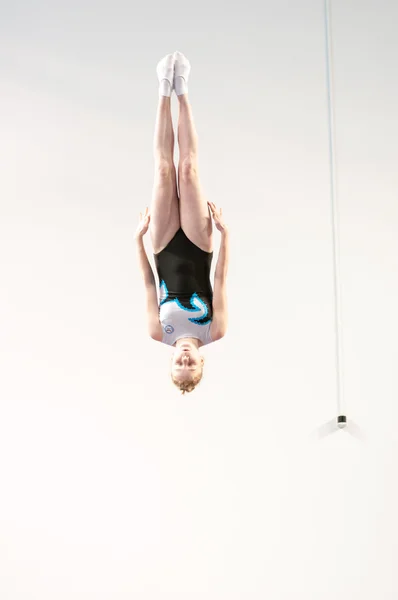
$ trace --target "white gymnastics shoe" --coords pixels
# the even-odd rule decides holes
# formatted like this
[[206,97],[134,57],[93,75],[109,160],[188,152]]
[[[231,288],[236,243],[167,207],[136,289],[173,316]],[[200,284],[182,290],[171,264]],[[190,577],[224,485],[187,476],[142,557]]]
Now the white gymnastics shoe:
[[183,95],[188,93],[188,86],[187,86],[189,75],[191,70],[191,66],[189,61],[181,52],[177,51],[173,54],[175,62],[174,67],[174,88],[177,95]]
[[164,57],[158,64],[156,70],[159,81],[159,95],[164,96],[170,97],[174,86],[173,82],[174,80],[174,69],[175,59],[173,54],[169,54]]

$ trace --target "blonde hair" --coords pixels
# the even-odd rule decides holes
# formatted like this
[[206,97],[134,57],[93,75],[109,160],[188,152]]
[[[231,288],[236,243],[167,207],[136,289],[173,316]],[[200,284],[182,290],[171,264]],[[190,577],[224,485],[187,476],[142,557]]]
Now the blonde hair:
[[[184,381],[180,381],[174,378],[173,373],[171,373],[171,377],[172,381],[180,390],[182,396],[186,393],[192,392],[194,390],[201,380],[203,375],[203,363],[202,361],[201,369],[200,373],[193,378]],[[205,360],[202,358],[203,362]]]

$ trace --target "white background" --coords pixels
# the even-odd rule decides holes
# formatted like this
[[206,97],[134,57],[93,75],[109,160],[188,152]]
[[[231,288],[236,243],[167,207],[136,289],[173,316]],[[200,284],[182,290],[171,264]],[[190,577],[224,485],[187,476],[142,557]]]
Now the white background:
[[[0,27],[0,594],[1,600],[263,600],[368,600],[397,598],[398,533],[396,471],[398,437],[397,352],[398,319],[397,86],[397,5],[387,0],[335,0],[332,5],[344,357],[343,370],[347,415],[363,430],[366,442],[341,431],[320,440],[310,434],[336,414],[333,283],[323,4],[320,0],[226,3],[153,3],[69,1],[1,2]],[[153,177],[152,145],[158,93],[156,63],[174,49],[184,52],[192,63],[189,91],[199,136],[200,174],[204,191],[222,210],[232,233],[228,288],[230,324],[226,338],[203,349],[206,361],[203,380],[194,393],[181,397],[169,378],[171,349],[150,339],[146,332],[143,288],[135,258],[133,237],[139,214],[150,202]],[[215,269],[220,235],[215,231]]]

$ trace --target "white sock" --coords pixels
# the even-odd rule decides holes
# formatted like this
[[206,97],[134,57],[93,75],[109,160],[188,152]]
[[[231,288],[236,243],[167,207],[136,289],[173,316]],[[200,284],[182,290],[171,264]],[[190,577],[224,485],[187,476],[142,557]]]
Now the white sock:
[[182,95],[188,93],[188,80],[191,68],[191,66],[187,58],[180,52],[176,51],[174,54],[175,63],[174,68],[174,88],[177,95]]
[[171,96],[172,86],[169,80],[167,79],[162,79],[159,84],[159,95],[169,97]]
[[162,59],[158,64],[156,69],[159,82],[159,95],[164,96],[170,97],[173,89],[174,65],[175,60],[173,55],[169,54]]
[[174,78],[174,88],[177,95],[178,96],[183,95],[188,93],[188,88],[186,80],[181,76],[179,76]]

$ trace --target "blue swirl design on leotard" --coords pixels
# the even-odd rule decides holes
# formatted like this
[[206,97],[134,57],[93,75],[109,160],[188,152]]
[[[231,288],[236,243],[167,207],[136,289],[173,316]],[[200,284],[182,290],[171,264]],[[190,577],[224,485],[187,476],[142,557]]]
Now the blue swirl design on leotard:
[[[163,279],[160,284],[160,307],[167,302],[174,302],[183,310],[189,312],[204,313],[199,317],[189,317],[188,320],[198,325],[208,325],[212,320],[207,318],[209,313],[208,308],[206,304],[195,291],[192,295],[189,300],[189,307],[183,305],[181,301],[177,298],[173,299],[169,299],[169,292],[166,284]],[[195,301],[201,305],[199,306],[195,305]]]

